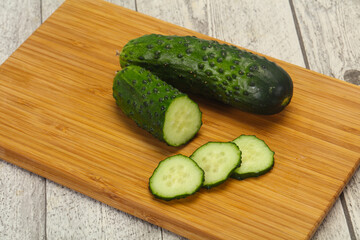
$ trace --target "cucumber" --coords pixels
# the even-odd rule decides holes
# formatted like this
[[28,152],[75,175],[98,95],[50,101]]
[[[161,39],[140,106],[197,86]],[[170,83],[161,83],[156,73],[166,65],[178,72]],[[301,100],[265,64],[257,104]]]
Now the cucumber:
[[280,112],[289,104],[293,94],[293,83],[290,77],[281,67],[263,57],[227,44],[221,44],[217,41],[200,39],[192,36],[169,36],[150,34],[131,40],[125,45],[120,54],[120,63],[122,67],[133,65],[141,66],[151,71],[165,81],[184,92],[199,94],[209,98],[215,99],[245,111],[258,114],[274,114]]
[[203,183],[204,179],[204,171],[190,158],[180,154],[166,158],[159,163],[149,180],[149,188],[151,193],[156,197],[165,200],[169,200],[183,198],[193,194],[198,191],[201,187]]
[[263,140],[260,139],[253,135],[241,135],[233,141],[239,148],[242,153],[242,163],[240,167],[235,169],[232,175],[233,178],[240,180],[251,177],[257,177],[266,173],[272,169],[274,164],[274,153]]
[[127,116],[134,120],[138,126],[144,129],[160,140],[164,141],[171,146],[178,146],[186,143],[193,138],[200,128],[202,124],[202,114],[197,104],[190,99],[187,95],[181,92],[172,86],[161,80],[155,75],[148,71],[138,66],[130,66],[124,68],[115,75],[113,86],[113,95],[117,104]]
[[192,159],[204,170],[205,174],[205,179],[202,187],[211,188],[220,184],[227,180],[234,170],[240,166],[241,162],[241,153],[239,149],[235,143],[229,142],[208,142],[197,149],[190,157]]

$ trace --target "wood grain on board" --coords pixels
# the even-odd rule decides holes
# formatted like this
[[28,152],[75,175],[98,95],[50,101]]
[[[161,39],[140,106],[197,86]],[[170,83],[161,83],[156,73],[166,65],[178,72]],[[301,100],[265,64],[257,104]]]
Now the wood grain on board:
[[[300,1],[294,1],[294,5],[302,34],[304,45],[310,69],[354,84],[360,85],[360,29],[359,25],[360,21],[360,1],[353,0],[351,1],[314,1],[309,6],[309,1],[302,0]],[[348,221],[353,240],[355,237],[360,240],[360,170],[358,170],[345,189],[343,205],[346,207],[345,212],[349,212],[349,217]],[[343,233],[344,231],[337,231]]]
[[[359,103],[355,96],[360,93],[358,88],[277,60],[293,76],[296,90],[292,104],[281,114],[274,116],[254,116],[213,102],[197,99],[204,113],[204,126],[195,140],[182,149],[170,148],[159,142],[154,142],[151,136],[138,128],[117,109],[111,97],[111,85],[114,72],[119,66],[113,50],[120,48],[131,38],[152,32],[171,34],[195,34],[202,37],[206,37],[172,25],[101,2],[91,1],[86,5],[79,1],[69,1],[63,6],[20,47],[5,63],[0,69],[2,102],[1,109],[9,121],[1,120],[5,129],[1,128],[1,143],[6,137],[2,158],[141,218],[189,237],[233,238],[237,236],[263,236],[305,238],[311,235],[358,164],[359,149],[355,143],[359,142],[358,125],[359,114],[356,107]],[[230,140],[243,133],[256,134],[265,139],[277,154],[277,165],[270,175],[241,182],[230,180],[221,188],[209,191],[202,191],[194,197],[172,203],[165,203],[153,200],[147,190],[147,179],[159,160],[171,154],[179,152],[189,155],[197,147],[209,140]],[[227,229],[223,233],[215,229]],[[333,97],[325,99],[324,94]],[[5,136],[5,130],[11,137]],[[324,120],[331,122],[325,125]],[[195,211],[198,215],[189,214]]]
[[[46,212],[45,203],[45,179],[1,160],[0,162],[0,239],[43,239],[45,235],[45,216]],[[32,33],[41,24],[39,10],[40,6],[39,1],[28,1],[19,6],[16,1],[8,0],[0,2],[0,27],[1,31],[0,42],[0,65],[4,62],[10,54],[16,50]],[[6,6],[6,11],[2,11],[2,6]],[[2,152],[3,148],[0,148],[0,152]]]
[[[78,193],[63,187],[51,181],[47,180],[47,189],[46,227],[47,237],[50,239],[58,238],[60,236],[64,239],[83,239],[89,236],[96,239],[106,239],[110,238],[115,239],[166,239],[166,237],[174,234],[169,234],[165,231],[162,235],[162,229],[156,226],[137,218],[108,206],[102,203]],[[65,1],[61,0],[56,1],[52,0],[42,0],[42,13],[44,21]],[[111,0],[110,2],[120,5],[129,9],[135,10],[135,1],[117,0]]]

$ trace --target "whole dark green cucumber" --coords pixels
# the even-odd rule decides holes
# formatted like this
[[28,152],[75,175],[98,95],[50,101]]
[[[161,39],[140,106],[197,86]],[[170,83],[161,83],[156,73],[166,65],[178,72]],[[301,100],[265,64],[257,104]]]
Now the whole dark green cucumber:
[[122,67],[133,65],[141,66],[149,70],[165,81],[184,92],[200,94],[220,101],[238,108],[244,111],[260,114],[271,114],[278,113],[289,104],[293,93],[293,84],[289,75],[279,66],[263,57],[227,44],[221,44],[216,41],[205,40],[190,36],[167,36],[153,34],[147,35],[129,41],[124,47],[120,55],[120,62]]
[[130,66],[124,68],[115,75],[113,86],[113,95],[117,104],[127,116],[134,120],[138,126],[146,130],[159,139],[165,141],[168,145],[177,146],[184,144],[194,137],[199,130],[202,124],[201,117],[201,113],[197,104],[192,101],[187,95],[181,92],[165,82],[161,80],[150,72],[138,66]]

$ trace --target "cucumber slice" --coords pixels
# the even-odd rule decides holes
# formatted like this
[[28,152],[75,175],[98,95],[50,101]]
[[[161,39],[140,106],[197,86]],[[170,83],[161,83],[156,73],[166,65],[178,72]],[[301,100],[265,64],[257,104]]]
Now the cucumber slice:
[[233,172],[232,177],[240,180],[251,177],[256,177],[264,174],[271,170],[274,164],[274,153],[267,145],[264,141],[260,139],[253,135],[241,135],[233,141],[239,148],[242,153],[242,165]]
[[180,154],[162,160],[154,171],[152,175],[149,180],[149,188],[151,193],[156,197],[165,200],[169,200],[183,198],[187,196],[191,195],[198,191],[201,187],[203,183],[204,179],[204,171],[190,158]]
[[202,187],[209,188],[219,185],[224,182],[231,174],[234,170],[240,166],[241,162],[241,153],[239,149],[235,143],[229,142],[208,142],[202,146],[197,149],[190,157],[204,170],[205,174],[205,180]]

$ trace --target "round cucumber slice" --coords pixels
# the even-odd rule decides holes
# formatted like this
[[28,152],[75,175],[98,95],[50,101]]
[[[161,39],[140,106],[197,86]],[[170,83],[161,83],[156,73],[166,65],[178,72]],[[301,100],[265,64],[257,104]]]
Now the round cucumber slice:
[[168,200],[183,198],[187,196],[191,195],[198,191],[201,187],[204,180],[204,171],[190,158],[180,154],[173,156],[161,161],[153,173],[149,180],[149,188],[151,193],[156,197],[161,199]]
[[242,153],[242,165],[233,172],[232,177],[241,180],[250,177],[256,177],[264,174],[271,170],[274,164],[274,153],[263,140],[260,139],[253,135],[241,135],[233,141],[239,148]]
[[235,143],[229,142],[208,142],[196,150],[190,157],[204,170],[205,174],[205,180],[203,184],[204,187],[209,189],[222,183],[227,179],[236,168],[240,166],[241,162],[241,153],[239,149]]

